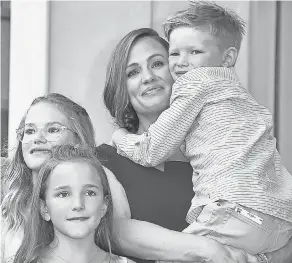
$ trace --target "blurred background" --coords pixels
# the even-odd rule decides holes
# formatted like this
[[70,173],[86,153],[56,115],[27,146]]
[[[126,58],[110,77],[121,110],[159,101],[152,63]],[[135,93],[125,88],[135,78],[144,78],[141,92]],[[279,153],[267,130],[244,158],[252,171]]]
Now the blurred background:
[[[1,1],[1,141],[2,147],[8,144],[9,149],[13,148],[16,139],[15,130],[29,105],[35,97],[51,92],[56,92],[64,94],[86,108],[93,121],[96,132],[96,140],[97,144],[109,142],[114,128],[113,121],[106,111],[102,99],[106,68],[111,52],[120,39],[131,30],[142,27],[150,27],[156,30],[163,36],[161,25],[169,14],[187,7],[188,1],[30,1]],[[275,126],[274,133],[278,141],[278,147],[284,163],[291,173],[292,169],[292,89],[289,77],[292,73],[292,2],[286,1],[217,1],[220,5],[234,9],[247,23],[247,33],[244,39],[236,67],[236,71],[243,84],[247,87],[260,103],[264,105],[273,113]]]

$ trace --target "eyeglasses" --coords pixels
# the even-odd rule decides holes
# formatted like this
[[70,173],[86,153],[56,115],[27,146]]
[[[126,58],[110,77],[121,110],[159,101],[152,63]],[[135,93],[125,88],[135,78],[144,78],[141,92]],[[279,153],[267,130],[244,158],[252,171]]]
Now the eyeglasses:
[[59,123],[48,123],[45,127],[41,128],[39,128],[33,125],[26,126],[22,128],[16,130],[17,136],[19,140],[23,143],[29,143],[33,141],[37,136],[39,132],[40,131],[42,135],[47,141],[51,142],[55,142],[59,140],[64,134],[65,131],[68,130],[74,133],[76,132],[73,130]]

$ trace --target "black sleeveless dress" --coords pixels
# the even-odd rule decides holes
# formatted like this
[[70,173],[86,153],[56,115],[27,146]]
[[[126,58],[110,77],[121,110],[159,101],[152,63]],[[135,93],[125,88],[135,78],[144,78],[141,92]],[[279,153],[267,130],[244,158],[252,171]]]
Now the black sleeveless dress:
[[[125,189],[131,210],[132,218],[150,222],[172,230],[181,231],[188,226],[185,220],[186,214],[191,204],[191,199],[193,198],[192,183],[192,168],[189,163],[176,161],[166,162],[163,172],[155,168],[141,166],[124,157],[119,155],[114,147],[104,144],[96,148],[96,155],[104,166],[111,170]],[[133,260],[139,263],[145,263],[150,261],[133,258]]]

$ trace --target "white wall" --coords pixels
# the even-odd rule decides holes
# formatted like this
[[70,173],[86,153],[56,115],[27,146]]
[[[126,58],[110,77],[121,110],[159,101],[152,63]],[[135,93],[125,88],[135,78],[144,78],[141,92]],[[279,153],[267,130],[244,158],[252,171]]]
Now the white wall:
[[48,78],[47,80],[48,61],[48,2],[42,0],[38,1],[11,1],[10,47],[10,65],[9,88],[9,149],[15,145],[16,137],[15,131],[29,106],[34,98],[42,95],[48,93]]
[[[104,87],[106,67],[111,53],[114,47],[123,36],[133,29],[143,27],[153,27],[163,36],[161,24],[165,20],[167,16],[178,10],[183,9],[188,6],[188,1],[185,0],[181,1],[90,1],[54,1],[50,2],[50,53],[49,88],[50,92],[59,92],[69,97],[86,108],[93,121],[96,132],[96,140],[98,144],[109,141],[113,130],[112,121],[104,107],[102,99],[102,92]],[[247,81],[247,39],[245,37],[237,67],[237,71],[239,76],[246,85]],[[248,20],[249,8],[249,2],[229,2],[225,1],[220,4],[233,8],[246,20]]]

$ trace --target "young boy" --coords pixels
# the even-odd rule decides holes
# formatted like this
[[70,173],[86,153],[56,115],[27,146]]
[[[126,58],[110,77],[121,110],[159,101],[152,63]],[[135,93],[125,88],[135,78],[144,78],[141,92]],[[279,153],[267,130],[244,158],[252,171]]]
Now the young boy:
[[252,254],[274,251],[285,245],[292,235],[292,176],[281,163],[281,159],[276,148],[276,140],[271,133],[272,127],[272,116],[266,108],[258,104],[246,88],[242,87],[233,70],[238,54],[244,30],[244,23],[236,14],[210,2],[193,2],[188,9],[179,12],[165,22],[164,27],[166,35],[170,43],[169,54],[169,67],[175,81],[170,102],[170,108],[163,112],[154,124],[149,127],[147,133],[140,135],[127,134],[126,130],[119,130],[112,136],[119,153],[144,166],[155,166],[164,161],[185,142],[185,154],[189,159],[193,169],[193,187],[195,194],[186,218],[190,225],[183,232],[206,235],[226,244],[241,248]]

